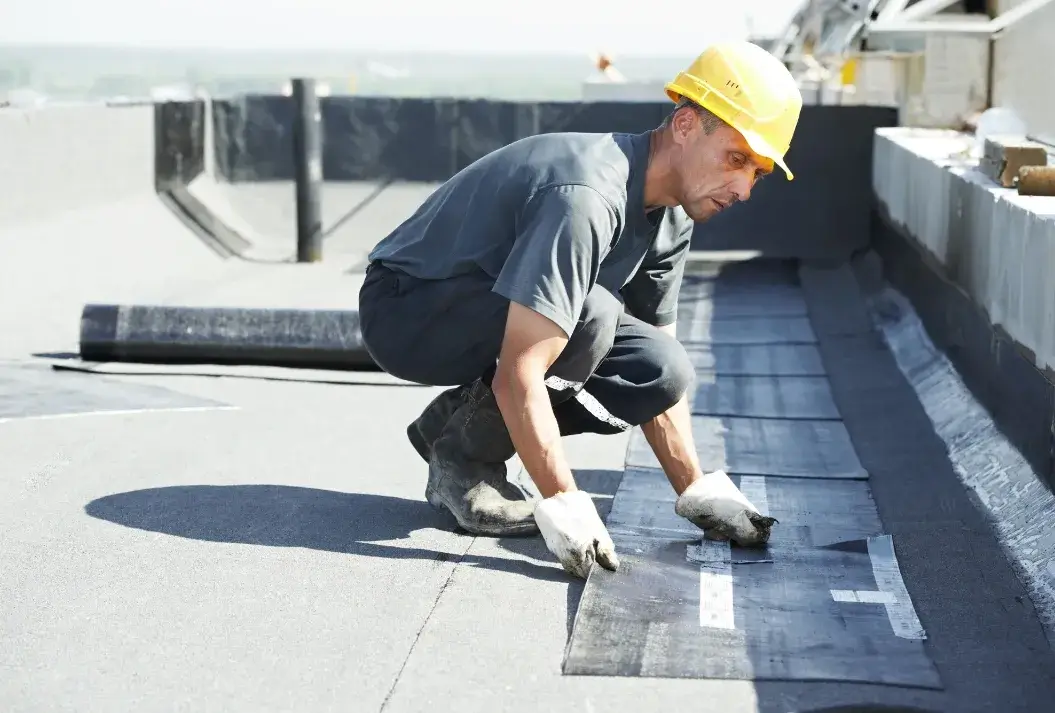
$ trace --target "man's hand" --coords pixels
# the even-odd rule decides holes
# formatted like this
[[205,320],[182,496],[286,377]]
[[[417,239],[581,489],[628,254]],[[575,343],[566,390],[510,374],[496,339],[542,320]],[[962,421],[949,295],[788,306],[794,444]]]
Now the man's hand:
[[772,526],[777,522],[775,518],[764,516],[747,499],[732,482],[723,470],[703,475],[697,479],[680,495],[675,504],[675,512],[704,530],[706,538],[720,540],[731,540],[741,546],[749,547],[763,545],[768,542]]
[[555,555],[565,571],[575,576],[586,579],[595,562],[606,569],[613,571],[618,569],[619,563],[612,540],[598,514],[590,496],[581,490],[567,493],[561,493],[541,501],[536,507],[534,514],[535,520],[550,552]]
[[[689,397],[687,393],[675,406],[642,426],[642,430],[678,497],[675,506],[675,512],[704,530],[705,536],[714,539],[729,539],[742,546],[755,546],[767,543],[775,519],[761,514],[743,495],[723,471],[702,474],[692,437]],[[661,329],[676,338],[675,324]]]

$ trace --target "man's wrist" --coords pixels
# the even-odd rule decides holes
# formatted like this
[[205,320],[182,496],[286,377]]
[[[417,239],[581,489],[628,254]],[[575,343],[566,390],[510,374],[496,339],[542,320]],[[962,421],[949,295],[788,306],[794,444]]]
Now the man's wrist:
[[696,469],[686,474],[683,474],[671,479],[673,488],[678,496],[679,496],[696,482],[703,478],[704,474],[701,470]]
[[[538,478],[535,484],[543,498],[550,498],[573,493],[578,492],[578,488],[569,472],[567,479],[563,478],[559,478],[558,482],[551,488],[546,487],[547,484],[543,476]],[[534,475],[531,479],[535,480]]]

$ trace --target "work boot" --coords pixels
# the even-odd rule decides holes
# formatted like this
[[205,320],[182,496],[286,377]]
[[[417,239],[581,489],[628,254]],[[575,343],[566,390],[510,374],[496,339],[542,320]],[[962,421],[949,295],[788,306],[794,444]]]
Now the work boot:
[[[407,427],[407,435],[412,445],[426,463],[430,462],[433,445],[454,413],[464,402],[471,388],[470,384],[448,389],[438,395],[423,411],[420,416]],[[510,483],[503,474],[501,483],[497,487],[508,500],[526,500],[524,492]],[[431,491],[431,487],[427,487],[426,495]]]
[[536,534],[538,529],[533,516],[535,504],[506,479],[506,461],[514,455],[515,450],[491,389],[483,380],[476,380],[465,393],[463,402],[455,411],[434,443],[431,455],[426,497],[433,506],[448,508],[462,528],[475,534],[499,536]]
[[463,402],[466,394],[469,390],[469,386],[459,386],[445,390],[432,400],[415,421],[411,422],[407,428],[407,435],[413,447],[425,462],[429,462],[433,445],[454,412]]

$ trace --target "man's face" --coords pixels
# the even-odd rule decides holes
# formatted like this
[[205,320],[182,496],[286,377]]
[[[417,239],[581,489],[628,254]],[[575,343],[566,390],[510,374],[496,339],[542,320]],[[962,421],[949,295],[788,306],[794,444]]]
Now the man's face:
[[688,215],[696,222],[702,222],[737,202],[748,200],[756,181],[772,172],[774,162],[755,153],[738,131],[724,124],[709,134],[705,132],[700,119],[693,111],[686,109],[677,113],[673,119],[674,142],[677,147],[675,170],[679,185],[675,187],[680,203]]

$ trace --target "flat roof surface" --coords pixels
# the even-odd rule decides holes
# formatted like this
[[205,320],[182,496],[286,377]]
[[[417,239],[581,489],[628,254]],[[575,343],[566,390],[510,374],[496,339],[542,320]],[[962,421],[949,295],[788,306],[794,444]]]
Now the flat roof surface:
[[[425,468],[402,431],[439,390],[373,377],[345,384],[265,379],[248,370],[232,376],[174,375],[107,376],[53,373],[41,354],[75,350],[80,306],[87,301],[248,301],[294,299],[306,273],[281,266],[223,262],[149,196],[136,201],[0,232],[0,285],[17,299],[0,310],[0,398],[36,405],[35,418],[0,419],[0,558],[5,564],[0,584],[0,697],[8,711],[68,710],[382,711],[669,711],[685,709],[784,713],[852,703],[900,704],[941,711],[1042,711],[1055,699],[1055,663],[1034,611],[991,532],[958,484],[938,442],[906,440],[927,431],[921,408],[892,382],[869,380],[887,367],[861,368],[861,342],[812,319],[848,433],[865,467],[882,526],[895,537],[903,579],[929,637],[923,646],[942,677],[944,692],[848,683],[746,681],[562,675],[561,665],[584,587],[561,571],[539,538],[496,539],[463,535],[424,501]],[[629,436],[577,436],[565,440],[577,479],[607,515],[622,478]],[[351,248],[318,272],[333,290],[318,288],[316,298],[341,303],[358,288],[346,271],[362,261],[362,252]],[[86,390],[111,413],[69,414]],[[414,208],[392,202],[386,220]]]

